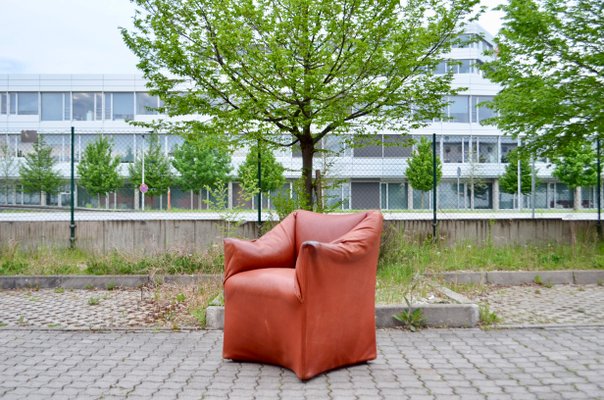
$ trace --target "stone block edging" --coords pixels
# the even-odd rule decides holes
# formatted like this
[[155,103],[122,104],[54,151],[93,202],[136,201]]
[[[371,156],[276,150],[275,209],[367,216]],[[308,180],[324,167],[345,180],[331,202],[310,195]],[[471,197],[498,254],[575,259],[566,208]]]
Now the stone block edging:
[[[477,326],[479,319],[479,307],[474,304],[424,304],[411,307],[414,309],[421,309],[427,327],[432,327],[469,328]],[[401,325],[394,318],[394,316],[409,308],[403,305],[378,305],[375,310],[376,316],[376,328],[393,328]],[[224,329],[224,306],[211,306],[206,309],[206,329]]]
[[159,275],[155,276],[143,275],[105,275],[101,276],[93,275],[69,275],[47,276],[0,276],[0,290],[5,289],[31,289],[54,288],[77,289],[86,289],[93,288],[97,289],[120,288],[138,288],[150,284],[164,283],[169,284],[181,284],[194,283],[210,279],[220,280],[222,275],[203,274],[205,275]]
[[446,282],[450,283],[465,284],[489,284],[510,286],[535,283],[535,279],[538,275],[544,284],[596,284],[604,282],[604,270],[563,270],[561,271],[497,271],[475,272],[466,272],[462,271],[433,274],[432,277],[440,277]]

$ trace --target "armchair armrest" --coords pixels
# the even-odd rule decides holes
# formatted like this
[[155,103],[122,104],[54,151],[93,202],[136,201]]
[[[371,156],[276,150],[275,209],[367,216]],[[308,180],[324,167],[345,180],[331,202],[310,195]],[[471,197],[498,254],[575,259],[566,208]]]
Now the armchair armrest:
[[333,242],[323,243],[312,241],[303,242],[296,264],[296,293],[300,301],[304,301],[310,291],[314,297],[326,298],[331,296],[335,293],[350,293],[354,296],[355,291],[350,288],[362,288],[368,284],[372,286],[371,292],[374,296],[377,261],[379,253],[379,244],[382,227],[382,214],[375,213],[364,220],[352,230]]
[[252,241],[228,238],[224,239],[225,274],[223,282],[233,275],[244,271],[262,268],[286,267],[293,268],[295,264],[294,256],[295,252],[295,246],[293,236],[293,228],[295,221],[295,215],[290,215],[277,226],[260,238]]

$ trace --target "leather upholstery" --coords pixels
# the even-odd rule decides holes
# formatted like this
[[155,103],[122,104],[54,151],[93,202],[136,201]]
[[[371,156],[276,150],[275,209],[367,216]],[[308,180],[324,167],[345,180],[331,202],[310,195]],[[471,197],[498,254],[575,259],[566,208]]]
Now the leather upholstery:
[[381,214],[373,211],[346,215],[328,215],[296,210],[260,239],[249,241],[234,239],[224,239],[225,261],[224,291],[225,295],[225,313],[223,357],[227,359],[262,362],[284,366],[294,371],[300,379],[305,380],[330,369],[376,359],[375,322],[375,280],[383,218]]

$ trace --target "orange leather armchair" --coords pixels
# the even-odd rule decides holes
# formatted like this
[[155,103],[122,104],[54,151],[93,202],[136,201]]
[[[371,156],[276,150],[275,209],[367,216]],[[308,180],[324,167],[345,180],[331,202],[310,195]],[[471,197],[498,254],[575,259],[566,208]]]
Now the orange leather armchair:
[[375,280],[383,218],[378,211],[344,215],[328,215],[296,210],[260,239],[251,241],[224,239],[225,263],[224,289],[225,307],[223,357],[227,359],[259,362],[280,365],[293,370],[300,379],[305,380],[330,369],[376,359],[375,319]]

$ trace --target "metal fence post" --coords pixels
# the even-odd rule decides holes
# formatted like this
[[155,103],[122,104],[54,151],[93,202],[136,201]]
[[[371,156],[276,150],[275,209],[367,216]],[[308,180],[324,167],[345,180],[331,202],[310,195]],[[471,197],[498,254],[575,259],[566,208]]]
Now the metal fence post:
[[261,208],[262,210],[262,196],[261,191],[262,193],[261,164],[261,150],[260,148],[261,140],[262,139],[258,138],[257,145],[257,168],[258,192],[257,196],[258,208],[257,220],[258,224],[258,233],[260,236],[260,230],[262,223]]
[[71,172],[70,181],[70,189],[71,193],[70,200],[70,248],[73,249],[75,248],[75,239],[76,241],[75,232],[76,228],[74,215],[75,201],[75,175],[74,144],[75,131],[74,127],[71,127],[70,143],[71,149],[71,159],[70,168]]
[[432,138],[432,147],[433,155],[432,153],[433,181],[433,186],[432,190],[433,194],[433,224],[432,222],[433,227],[432,232],[433,234],[432,239],[435,243],[437,239],[437,173],[436,150],[436,133],[433,133]]
[[599,135],[596,139],[597,168],[597,205],[598,211],[597,224],[597,228],[598,238],[602,240],[601,210],[601,199],[602,195],[601,180],[602,169],[601,168],[601,151],[600,140]]

